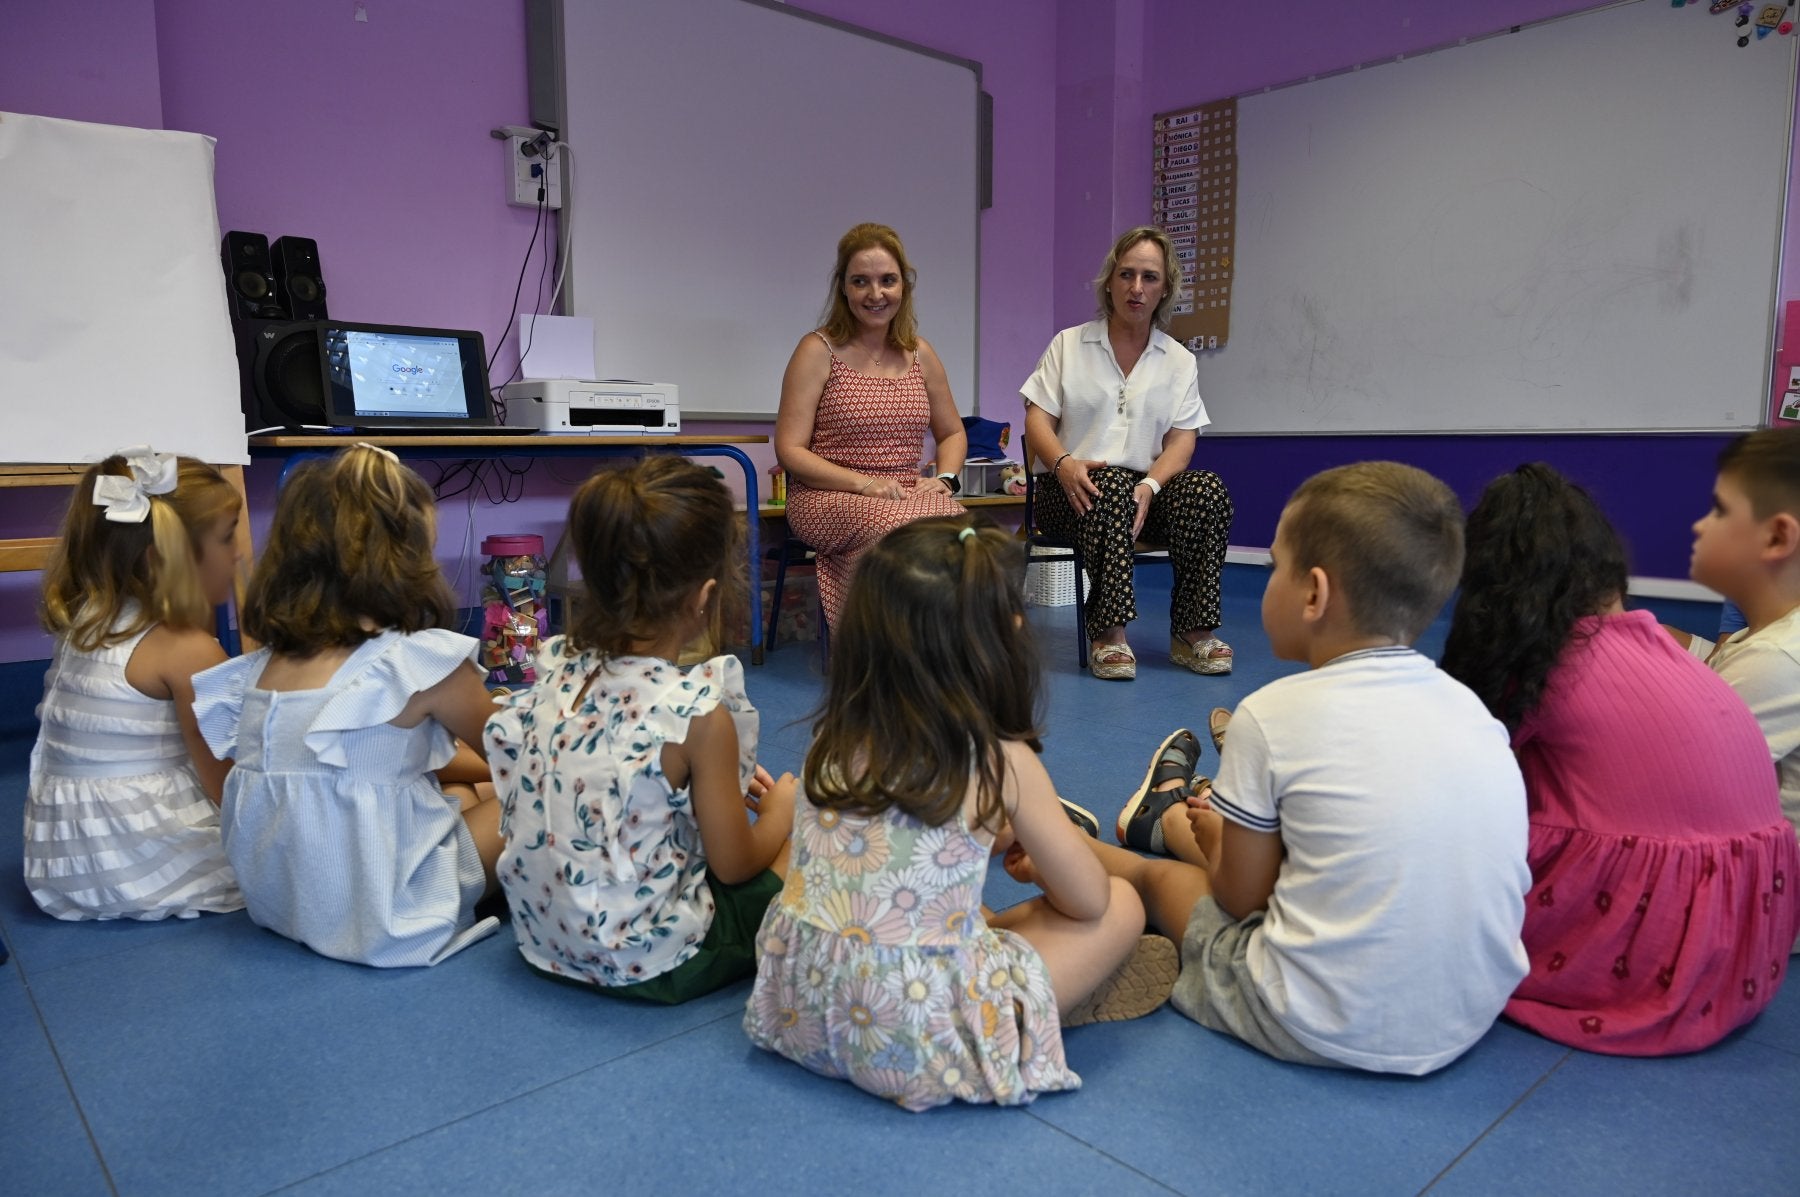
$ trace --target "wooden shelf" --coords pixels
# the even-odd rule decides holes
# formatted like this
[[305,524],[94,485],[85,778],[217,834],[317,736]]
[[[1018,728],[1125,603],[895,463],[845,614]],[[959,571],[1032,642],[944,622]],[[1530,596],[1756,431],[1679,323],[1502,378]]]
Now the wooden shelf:
[[[967,508],[1010,507],[1023,507],[1025,497],[1016,495],[982,495],[964,497],[958,496],[957,501]],[[764,504],[759,507],[760,518],[774,518],[786,516],[786,505]]]

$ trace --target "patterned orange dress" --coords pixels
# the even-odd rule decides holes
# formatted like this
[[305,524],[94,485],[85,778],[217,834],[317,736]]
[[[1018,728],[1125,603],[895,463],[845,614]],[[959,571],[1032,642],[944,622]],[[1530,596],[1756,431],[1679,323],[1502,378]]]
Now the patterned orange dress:
[[832,351],[829,375],[816,410],[810,450],[830,462],[868,476],[897,479],[907,494],[897,501],[841,491],[816,489],[790,479],[786,514],[791,531],[816,551],[821,603],[829,626],[835,628],[858,560],[865,549],[892,529],[922,518],[964,514],[964,510],[951,496],[938,492],[916,494],[925,436],[930,426],[930,405],[916,352],[908,372],[897,378],[873,376],[851,368]]

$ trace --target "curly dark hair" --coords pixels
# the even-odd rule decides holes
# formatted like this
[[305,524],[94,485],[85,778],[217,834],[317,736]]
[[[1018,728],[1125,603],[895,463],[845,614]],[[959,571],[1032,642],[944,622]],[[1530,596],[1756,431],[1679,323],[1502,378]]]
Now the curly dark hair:
[[1628,574],[1625,550],[1615,530],[1588,493],[1546,464],[1533,462],[1492,481],[1467,519],[1465,566],[1441,665],[1446,672],[1466,685],[1512,731],[1542,700],[1548,674],[1576,638],[1575,621],[1597,613],[1625,595]]
[[804,793],[813,805],[872,816],[894,805],[932,827],[954,820],[973,778],[976,786],[976,822],[996,830],[1004,820],[1005,741],[1020,741],[1039,751],[1040,666],[1030,627],[1024,620],[1022,544],[981,518],[941,517],[915,521],[889,532],[861,558],[832,641],[826,690],[814,723],[814,738],[804,764]]

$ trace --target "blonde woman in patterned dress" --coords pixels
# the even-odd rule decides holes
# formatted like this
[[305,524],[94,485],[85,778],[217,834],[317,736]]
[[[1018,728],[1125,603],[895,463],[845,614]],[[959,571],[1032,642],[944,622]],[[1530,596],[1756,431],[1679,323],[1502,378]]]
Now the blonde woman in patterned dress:
[[[855,565],[865,549],[889,530],[923,517],[962,514],[956,495],[967,442],[942,363],[928,342],[917,335],[913,306],[914,274],[897,233],[883,225],[864,223],[851,228],[840,241],[823,325],[802,338],[785,370],[775,434],[776,453],[788,476],[787,516],[790,529],[816,551],[821,602],[828,624],[835,627]],[[937,476],[919,478],[927,428],[936,443]]]

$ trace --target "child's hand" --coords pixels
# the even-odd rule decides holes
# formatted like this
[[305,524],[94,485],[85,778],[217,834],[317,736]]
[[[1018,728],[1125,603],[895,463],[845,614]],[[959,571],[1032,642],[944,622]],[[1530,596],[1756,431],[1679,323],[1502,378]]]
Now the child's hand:
[[[1210,805],[1211,789],[1209,781],[1185,798],[1185,813],[1202,856],[1206,857],[1206,845],[1216,842],[1218,831],[1219,817]],[[1216,856],[1195,862],[1210,873],[1217,863]]]
[[[769,781],[759,794],[755,793],[755,786],[751,795],[747,795],[746,806],[757,815],[758,820],[773,819],[781,826],[791,826],[796,798],[797,780],[791,772]],[[768,773],[759,769],[764,778]]]
[[764,766],[755,765],[746,796],[746,807],[754,812],[760,800],[774,784],[774,780]]
[[1023,845],[1016,842],[1006,849],[1001,866],[1012,879],[1024,884],[1042,888],[1042,881],[1035,865]]

